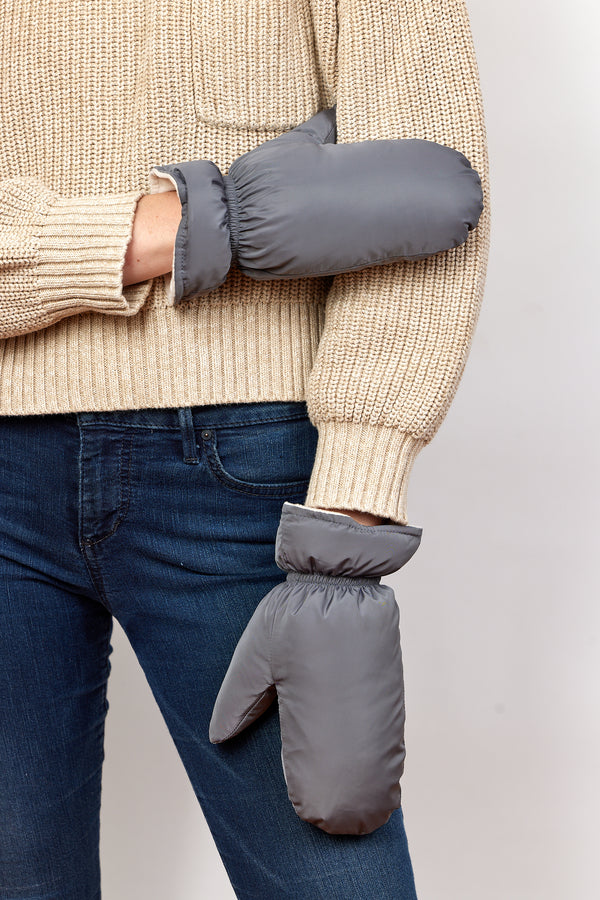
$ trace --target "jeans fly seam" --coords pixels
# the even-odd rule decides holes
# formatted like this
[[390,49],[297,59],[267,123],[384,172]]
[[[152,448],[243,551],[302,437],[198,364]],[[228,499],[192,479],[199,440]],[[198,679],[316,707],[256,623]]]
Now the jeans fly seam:
[[[127,459],[126,480],[123,465],[123,448],[125,441],[125,436],[121,442],[119,463],[120,471],[119,513],[116,527],[123,521],[127,514],[130,502],[130,494],[132,459],[133,435],[130,433],[127,454]],[[123,499],[125,495],[125,486],[126,488],[126,503],[123,509]]]
[[[124,441],[121,442],[119,454],[119,513],[111,530],[99,537],[92,539],[86,538],[82,538],[82,542],[86,547],[90,547],[101,542],[114,534],[125,518],[129,507],[130,499],[130,493],[132,450],[133,436],[130,436],[128,461],[126,469],[127,475],[126,479],[124,476],[124,469],[122,461],[122,450]],[[127,487],[127,497],[125,509],[123,507],[123,501],[124,493],[123,486],[126,480]]]
[[[95,540],[92,544],[81,543],[81,547],[84,559],[94,586],[101,602],[110,613],[112,613],[112,608],[108,600],[100,568],[97,560],[94,554],[93,544],[100,542]],[[88,549],[91,553],[88,555]]]

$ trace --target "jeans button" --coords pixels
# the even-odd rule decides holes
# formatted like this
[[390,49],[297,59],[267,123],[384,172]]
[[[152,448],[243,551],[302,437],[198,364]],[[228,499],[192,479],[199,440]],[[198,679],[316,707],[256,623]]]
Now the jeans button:
[[201,432],[201,436],[203,440],[209,440],[212,436],[212,431],[209,429],[203,429]]

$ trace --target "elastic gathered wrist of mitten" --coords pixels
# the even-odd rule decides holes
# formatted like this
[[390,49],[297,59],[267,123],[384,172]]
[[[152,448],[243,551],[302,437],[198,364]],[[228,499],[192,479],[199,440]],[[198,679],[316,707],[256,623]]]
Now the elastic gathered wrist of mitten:
[[232,257],[232,262],[237,261],[238,257],[238,253],[240,232],[240,207],[236,188],[234,180],[229,174],[222,175],[227,200],[229,216],[229,234]]
[[379,584],[381,580],[381,576],[355,576],[331,575],[318,572],[306,572],[288,571],[286,578],[287,581],[310,582],[318,583],[348,585],[357,586],[362,585],[367,586],[375,584]]

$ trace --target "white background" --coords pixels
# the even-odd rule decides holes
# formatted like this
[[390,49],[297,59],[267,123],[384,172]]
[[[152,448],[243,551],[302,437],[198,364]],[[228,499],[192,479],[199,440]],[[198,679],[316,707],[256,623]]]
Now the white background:
[[[598,407],[600,340],[599,251],[599,6],[592,0],[469,1],[469,8],[483,91],[491,166],[492,245],[484,303],[469,360],[455,400],[438,434],[416,461],[409,488],[409,521],[424,528],[421,549],[403,571],[390,579],[400,605],[407,702],[407,756],[403,787],[403,805],[420,900],[599,900],[600,708],[598,534],[600,433]],[[103,895],[108,900],[234,900],[232,890],[181,763],[131,649],[115,621],[106,739],[101,836]]]

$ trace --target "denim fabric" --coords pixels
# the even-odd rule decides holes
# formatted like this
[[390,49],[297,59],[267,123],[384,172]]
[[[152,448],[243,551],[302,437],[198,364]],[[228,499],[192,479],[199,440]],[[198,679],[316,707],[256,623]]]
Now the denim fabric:
[[274,543],[283,501],[304,502],[318,438],[303,402],[270,402],[172,408],[0,417],[0,899],[10,900],[96,900],[100,897],[99,816],[112,616],[118,619],[136,653],[180,755],[238,898],[251,900],[415,900],[416,894],[401,808],[380,829],[367,836],[332,836],[299,819],[289,801],[283,775],[277,704],[238,737],[218,746],[209,743],[208,726],[215,698],[237,642],[257,603],[286,574],[274,564]]

